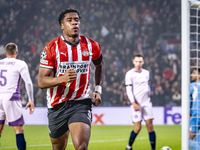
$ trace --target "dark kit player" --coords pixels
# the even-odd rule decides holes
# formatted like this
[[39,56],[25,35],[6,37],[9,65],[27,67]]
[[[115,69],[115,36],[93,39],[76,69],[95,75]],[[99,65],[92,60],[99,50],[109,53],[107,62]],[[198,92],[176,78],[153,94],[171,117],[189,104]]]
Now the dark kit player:
[[[58,20],[62,30],[63,30],[63,35],[54,39],[47,44],[41,54],[38,82],[40,88],[44,89],[47,88],[47,98],[49,126],[49,131],[51,139],[53,150],[62,150],[66,148],[69,134],[70,131],[73,143],[76,150],[87,150],[91,131],[91,106],[92,102],[97,107],[101,102],[101,88],[103,81],[103,71],[104,65],[102,57],[100,45],[96,42],[88,38],[79,35],[80,31],[80,15],[78,11],[74,9],[66,9],[59,15]],[[91,60],[95,66],[95,91],[91,99],[89,95],[90,87],[89,88],[90,68]]]

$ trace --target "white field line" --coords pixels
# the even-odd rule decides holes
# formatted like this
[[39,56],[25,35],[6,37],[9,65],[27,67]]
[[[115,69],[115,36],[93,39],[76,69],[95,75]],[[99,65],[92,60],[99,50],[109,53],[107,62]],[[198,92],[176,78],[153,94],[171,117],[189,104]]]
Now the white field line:
[[[107,140],[103,140],[91,141],[88,143],[100,143],[109,142],[124,141],[128,141],[128,138],[124,139],[117,139]],[[25,147],[38,147],[51,146],[51,144],[41,144],[37,145],[28,145]],[[5,149],[18,148],[15,146],[12,146],[8,147],[0,147],[0,149]],[[138,137],[140,138],[135,138],[138,140],[147,139],[147,137]],[[73,142],[69,142],[68,145],[71,145],[72,143]]]

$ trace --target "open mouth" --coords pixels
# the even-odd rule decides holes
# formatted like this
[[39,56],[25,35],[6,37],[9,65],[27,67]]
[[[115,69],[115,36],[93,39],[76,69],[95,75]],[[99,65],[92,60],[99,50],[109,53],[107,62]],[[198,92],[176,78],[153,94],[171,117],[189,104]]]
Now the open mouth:
[[79,28],[78,27],[74,27],[73,30],[78,30]]

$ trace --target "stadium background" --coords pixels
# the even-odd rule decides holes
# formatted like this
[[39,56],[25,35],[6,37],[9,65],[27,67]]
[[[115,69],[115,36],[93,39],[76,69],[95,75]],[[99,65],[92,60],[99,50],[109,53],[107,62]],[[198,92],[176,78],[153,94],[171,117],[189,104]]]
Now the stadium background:
[[[19,0],[1,0],[0,9],[0,50],[1,58],[4,58],[4,46],[9,42],[15,42],[19,47],[19,53],[18,58],[25,60],[28,64],[34,88],[35,105],[38,107],[46,107],[46,101],[45,97],[46,91],[39,89],[37,83],[40,54],[46,44],[54,38],[60,36],[62,32],[58,23],[57,18],[58,14],[63,10],[70,7],[78,9],[81,14],[81,34],[86,36],[100,43],[105,63],[105,81],[103,87],[102,103],[101,106],[128,106],[129,102],[125,92],[124,79],[126,71],[133,67],[132,62],[133,55],[137,53],[142,53],[145,57],[145,63],[144,68],[148,69],[151,74],[150,78],[151,84],[151,95],[153,106],[164,106],[168,107],[175,106],[180,106],[181,102],[181,63],[180,59],[181,55],[180,39],[181,25],[181,0],[170,1],[164,0],[163,1],[157,0],[125,0],[79,0],[73,1],[65,0],[61,1],[51,0],[47,0],[43,1],[39,0]],[[22,83],[21,90],[21,97],[23,105],[26,105],[27,97],[24,87],[24,83]],[[94,71],[92,69],[90,86],[92,91],[94,88]]]
[[[133,67],[132,62],[133,55],[137,53],[142,53],[145,57],[145,63],[144,67],[150,71],[151,97],[155,113],[155,129],[157,136],[157,148],[159,149],[166,145],[178,150],[181,146],[181,126],[176,124],[181,124],[181,39],[181,0],[94,0],[43,0],[0,0],[0,58],[4,58],[4,48],[7,43],[14,42],[19,46],[19,53],[18,58],[25,60],[28,64],[30,73],[33,83],[35,104],[37,107],[34,114],[30,116],[27,110],[24,112],[25,124],[25,135],[27,142],[27,146],[29,150],[51,149],[51,145],[48,134],[46,111],[46,90],[39,89],[37,83],[40,53],[48,42],[54,38],[60,36],[62,32],[57,20],[58,14],[63,10],[70,7],[78,9],[82,15],[81,24],[81,34],[86,36],[100,43],[105,63],[105,79],[103,87],[102,104],[98,107],[93,107],[93,124],[107,124],[102,126],[98,126],[92,125],[92,133],[89,146],[89,149],[106,149],[119,150],[124,149],[127,144],[129,134],[133,128],[130,116],[129,102],[125,90],[124,81],[125,73]],[[6,125],[2,135],[0,149],[16,149],[14,132],[10,127]],[[134,149],[140,150],[149,149],[148,132],[143,128],[134,144]],[[23,105],[27,103],[27,96],[22,81],[21,90],[21,97]],[[94,89],[94,66],[92,66],[90,88],[91,86],[91,94]],[[72,143],[70,137],[68,149],[73,149]]]

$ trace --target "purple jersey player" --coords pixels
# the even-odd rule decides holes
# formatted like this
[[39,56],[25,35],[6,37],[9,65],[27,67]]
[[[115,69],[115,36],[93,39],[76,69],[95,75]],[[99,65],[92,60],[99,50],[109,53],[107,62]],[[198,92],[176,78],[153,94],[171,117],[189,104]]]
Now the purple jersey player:
[[152,121],[153,120],[152,105],[150,98],[150,89],[148,84],[149,80],[149,71],[142,68],[142,67],[144,63],[143,56],[139,54],[135,55],[133,60],[134,68],[130,70],[126,73],[125,80],[126,89],[128,97],[132,105],[131,106],[132,119],[134,123],[134,129],[131,133],[129,140],[129,142],[126,148],[126,150],[132,150],[132,145],[137,135],[141,129],[141,124],[143,118],[145,120],[147,129],[149,133],[149,138],[151,145],[152,150],[155,150],[156,137],[153,126]]
[[29,73],[27,64],[23,61],[18,59],[16,59],[18,52],[18,48],[16,44],[12,43],[8,43],[5,48],[5,52],[6,58],[0,60],[0,136],[1,136],[5,122],[6,118],[7,119],[9,126],[13,126],[14,131],[16,135],[16,140],[18,149],[21,150],[25,150],[26,148],[26,143],[24,138],[24,134],[23,125],[24,123],[22,106],[20,98],[20,88],[21,78],[24,80],[27,93],[29,100],[29,101],[26,106],[26,110],[29,106],[30,110],[30,114],[32,114],[34,110],[33,88],[32,81],[31,81]]

